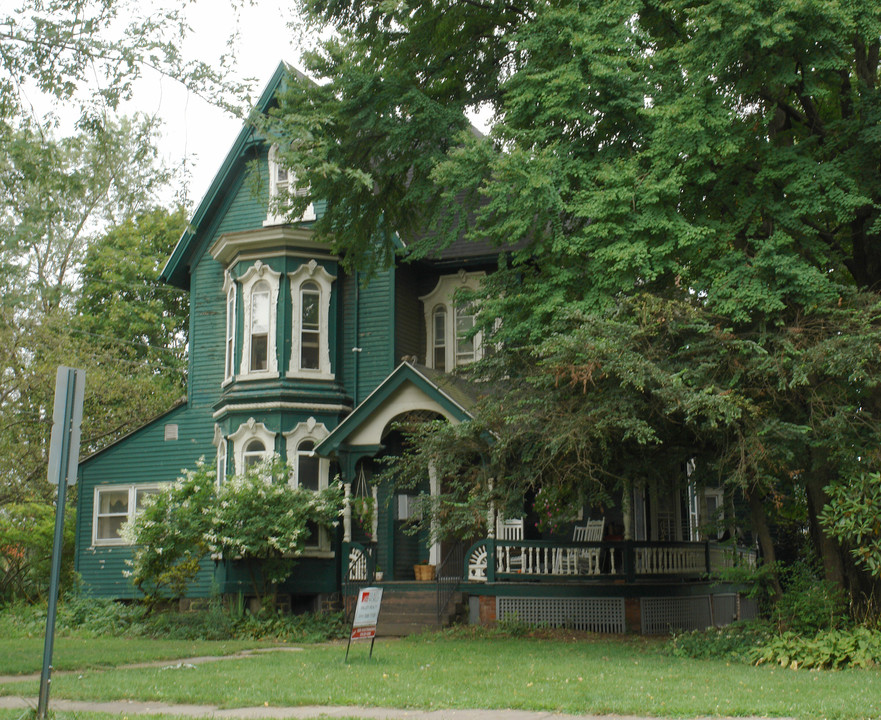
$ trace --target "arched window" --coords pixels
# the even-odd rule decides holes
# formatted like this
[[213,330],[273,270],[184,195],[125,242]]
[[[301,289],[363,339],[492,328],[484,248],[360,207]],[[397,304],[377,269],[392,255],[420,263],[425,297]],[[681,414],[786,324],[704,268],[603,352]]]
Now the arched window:
[[263,442],[257,438],[248,442],[245,446],[243,453],[243,468],[246,472],[250,468],[263,462],[266,458],[266,448]]
[[455,346],[455,363],[457,367],[474,361],[476,354],[475,336],[470,334],[474,327],[475,313],[471,303],[455,306],[456,329]]
[[235,348],[236,326],[236,285],[232,280],[230,275],[226,272],[224,287],[226,294],[226,323],[225,356],[224,381],[231,381],[235,373]]
[[468,273],[463,270],[456,274],[440,277],[432,292],[420,298],[424,305],[426,336],[426,364],[434,369],[446,371],[471,362],[482,357],[481,337],[480,333],[472,335],[475,324],[477,309],[472,302],[456,303],[456,292],[462,290],[474,291],[478,289],[484,276],[482,272]]
[[292,347],[287,377],[309,378],[326,380],[334,378],[331,366],[329,325],[332,283],[336,278],[313,259],[289,275],[291,287],[292,315]]
[[228,439],[233,443],[233,450],[235,465],[235,473],[241,475],[249,468],[271,458],[275,450],[275,434],[262,423],[256,422],[254,418],[250,418],[247,422],[241,425],[236,432],[230,435]]
[[270,304],[271,292],[268,283],[264,281],[260,281],[252,288],[250,310],[251,309],[249,330],[250,334],[250,357],[249,372],[267,371],[268,363],[268,351],[270,324]]
[[263,379],[278,376],[278,366],[276,333],[278,293],[281,274],[258,260],[241,278],[244,307],[244,329],[241,367],[239,379]]
[[446,337],[447,311],[445,305],[440,305],[435,308],[432,317],[432,342],[433,350],[432,354],[433,360],[433,367],[438,370],[446,371]]
[[320,309],[321,291],[315,282],[310,281],[302,284],[300,292],[300,312],[301,316],[300,337],[300,368],[306,370],[320,370]]
[[[330,434],[324,424],[316,422],[315,417],[310,417],[307,421],[299,423],[294,429],[285,434],[288,461],[294,471],[290,482],[296,487],[316,492],[329,486],[330,461],[316,454],[315,447]],[[330,552],[330,537],[326,530],[310,523],[309,528],[310,533],[305,544],[313,552]]]

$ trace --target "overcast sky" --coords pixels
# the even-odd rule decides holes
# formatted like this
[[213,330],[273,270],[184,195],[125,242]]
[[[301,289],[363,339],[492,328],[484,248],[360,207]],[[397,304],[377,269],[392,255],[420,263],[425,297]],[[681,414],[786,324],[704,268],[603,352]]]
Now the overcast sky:
[[[187,91],[168,78],[151,75],[141,81],[135,99],[123,112],[141,111],[150,114],[158,114],[164,122],[161,150],[165,163],[172,168],[186,169],[188,173],[187,197],[194,207],[202,198],[242,126],[242,122]],[[251,93],[258,98],[281,59],[299,66],[300,48],[295,32],[287,27],[291,15],[285,0],[260,0],[257,5],[241,7],[237,24],[235,15],[226,3],[215,0],[199,0],[192,9],[191,22],[193,34],[184,44],[185,57],[199,57],[206,60],[217,58],[226,50],[226,42],[237,26],[240,34],[236,47],[238,58],[234,79],[256,78]]]

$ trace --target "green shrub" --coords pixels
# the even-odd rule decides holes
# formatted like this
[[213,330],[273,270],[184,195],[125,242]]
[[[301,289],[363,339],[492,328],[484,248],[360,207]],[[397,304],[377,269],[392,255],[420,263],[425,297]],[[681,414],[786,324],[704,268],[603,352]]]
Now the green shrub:
[[840,587],[820,577],[814,563],[807,561],[799,561],[788,567],[780,570],[780,577],[783,588],[783,595],[774,608],[772,616],[780,630],[809,635],[821,630],[841,627],[849,623],[847,596]]
[[699,659],[723,659],[741,662],[752,662],[755,649],[764,645],[767,640],[773,636],[773,630],[768,623],[757,621],[737,622],[722,628],[709,628],[705,630],[680,633],[673,636],[668,647],[669,652],[676,657],[685,657]]
[[804,636],[788,631],[770,638],[760,647],[755,648],[750,655],[750,660],[756,664],[773,663],[794,669],[803,668],[833,668],[853,667],[868,668],[881,663],[881,631],[860,627],[843,630],[837,629],[822,631],[812,636]]

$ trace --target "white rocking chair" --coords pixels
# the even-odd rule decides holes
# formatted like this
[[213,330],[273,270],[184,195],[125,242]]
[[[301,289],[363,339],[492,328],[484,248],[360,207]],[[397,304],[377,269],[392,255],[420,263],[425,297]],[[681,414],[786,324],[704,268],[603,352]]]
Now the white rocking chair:
[[[600,558],[601,548],[587,548],[577,547],[561,549],[555,569],[558,574],[583,574],[595,575],[600,574]],[[573,532],[573,542],[583,543],[590,542],[602,542],[605,520],[602,518],[598,520],[588,520],[586,526],[575,526]]]
[[[504,546],[497,549],[498,562],[497,567],[497,572],[523,572],[523,549],[516,547]],[[514,519],[505,519],[499,514],[496,525],[496,539],[504,541],[522,541],[524,537],[524,522],[522,518]]]

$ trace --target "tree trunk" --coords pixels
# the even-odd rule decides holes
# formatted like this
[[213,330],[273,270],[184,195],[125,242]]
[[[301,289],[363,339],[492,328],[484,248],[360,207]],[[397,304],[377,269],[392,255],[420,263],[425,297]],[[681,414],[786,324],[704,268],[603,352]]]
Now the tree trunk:
[[807,472],[805,482],[810,535],[815,549],[822,563],[825,579],[848,591],[852,589],[846,579],[840,548],[837,542],[825,533],[818,520],[818,515],[829,499],[823,489],[825,484],[820,478],[818,472]]
[[[755,488],[749,491],[743,490],[749,505],[753,530],[759,542],[765,564],[773,565],[776,561],[776,557],[773,540],[767,522],[764,505],[759,491]],[[777,572],[775,568],[771,581],[773,594],[771,599],[776,603],[782,595],[782,590]]]

